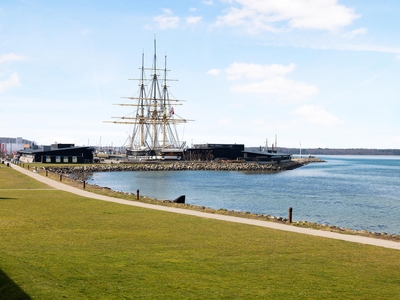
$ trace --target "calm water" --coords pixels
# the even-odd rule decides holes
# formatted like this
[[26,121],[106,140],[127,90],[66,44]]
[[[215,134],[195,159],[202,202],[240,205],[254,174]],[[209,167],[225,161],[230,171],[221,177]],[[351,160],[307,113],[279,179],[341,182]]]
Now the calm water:
[[400,234],[400,157],[360,156],[320,156],[327,163],[315,163],[293,170],[274,174],[225,171],[163,171],[141,172],[112,172],[94,173],[88,183],[109,187],[114,190],[135,193],[138,188],[141,194],[152,198],[173,200],[181,195],[186,195],[186,203],[209,207],[216,209],[223,208],[230,210],[243,211],[287,217],[289,207],[293,207],[293,221],[303,220],[356,229]]

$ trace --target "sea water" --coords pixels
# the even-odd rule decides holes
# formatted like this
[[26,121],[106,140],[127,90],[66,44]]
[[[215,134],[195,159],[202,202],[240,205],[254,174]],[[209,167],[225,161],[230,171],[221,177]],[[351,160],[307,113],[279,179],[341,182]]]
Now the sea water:
[[218,209],[223,209],[270,215],[287,218],[289,206],[293,208],[293,221],[308,221],[354,229],[400,234],[400,156],[319,156],[327,162],[321,163],[312,163],[298,169],[276,173],[245,172],[233,171],[181,171],[105,172],[93,173],[88,182],[120,191],[135,193],[139,189],[141,194],[152,198],[173,200],[181,195],[186,195],[186,203]]

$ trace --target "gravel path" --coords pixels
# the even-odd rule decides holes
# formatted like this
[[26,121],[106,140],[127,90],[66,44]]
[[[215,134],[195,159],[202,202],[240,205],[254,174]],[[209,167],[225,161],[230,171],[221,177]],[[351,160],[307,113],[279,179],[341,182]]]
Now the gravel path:
[[35,179],[44,183],[51,187],[85,197],[99,200],[112,202],[127,205],[169,212],[190,215],[199,217],[220,220],[269,228],[310,235],[358,243],[400,250],[400,243],[392,241],[378,239],[354,235],[350,235],[320,230],[299,227],[283,224],[265,221],[242,218],[202,212],[186,209],[171,207],[161,206],[133,201],[124,200],[92,193],[53,180],[13,164],[9,164],[12,168]]

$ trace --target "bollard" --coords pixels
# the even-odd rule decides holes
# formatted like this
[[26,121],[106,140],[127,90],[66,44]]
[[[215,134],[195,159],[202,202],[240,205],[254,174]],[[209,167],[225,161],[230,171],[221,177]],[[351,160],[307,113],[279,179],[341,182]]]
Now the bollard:
[[29,170],[30,166],[28,165],[27,169]]
[[47,169],[45,175],[46,173],[46,177],[48,177],[48,171]]
[[289,223],[292,223],[292,215],[293,209],[291,206],[289,209],[289,216],[288,220],[289,218]]
[[139,200],[139,189],[137,189],[136,194],[136,200]]
[[62,180],[62,176],[61,174],[59,180],[60,178],[60,183]]
[[86,182],[84,181],[83,181],[83,188],[84,190],[86,186]]

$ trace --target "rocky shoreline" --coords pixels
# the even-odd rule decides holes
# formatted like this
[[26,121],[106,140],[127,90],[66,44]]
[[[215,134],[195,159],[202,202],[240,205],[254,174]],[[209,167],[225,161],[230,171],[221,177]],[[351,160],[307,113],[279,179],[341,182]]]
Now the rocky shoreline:
[[[205,170],[235,171],[276,172],[293,169],[315,162],[326,162],[316,157],[309,157],[307,158],[294,158],[292,161],[279,164],[263,164],[231,162],[159,162],[128,164],[101,164],[81,166],[49,167],[44,167],[40,169],[59,175],[66,175],[74,182],[80,182],[85,179],[84,173],[97,172],[126,171],[154,171]],[[189,204],[178,204],[171,200],[153,199],[141,195],[139,201],[152,204],[171,206],[190,209],[206,212],[227,215],[277,222],[284,223],[289,223],[288,219],[264,214],[253,214],[249,212],[242,212],[223,209],[216,210],[202,206],[198,206]],[[400,235],[375,232],[371,232],[364,230],[356,230],[325,224],[303,221],[292,222],[291,225],[299,227],[310,228],[353,235],[357,235],[395,241],[400,242]],[[126,193],[118,191],[114,191],[108,188],[86,183],[86,188],[90,191],[130,200],[137,201],[135,193]]]
[[174,207],[194,210],[208,213],[239,217],[265,221],[275,222],[304,228],[308,228],[339,233],[351,235],[355,235],[400,242],[400,235],[383,232],[373,232],[365,230],[360,230],[336,226],[335,225],[321,224],[313,222],[303,221],[298,221],[290,223],[288,218],[274,216],[266,214],[259,214],[246,211],[239,211],[223,209],[224,208],[214,209],[207,207],[184,203],[177,203],[172,200],[158,199],[154,199],[144,196],[140,196],[140,200],[137,200],[135,193],[126,193],[119,191],[114,191],[108,188],[97,186],[91,186],[98,190],[107,190],[107,195],[134,201],[140,201],[144,203]]
[[200,162],[187,161],[177,162],[148,162],[126,163],[96,164],[80,166],[76,166],[44,167],[44,170],[58,174],[74,174],[98,172],[132,171],[178,171],[201,170],[230,171],[276,172],[295,169],[313,162],[325,162],[317,157],[311,157],[309,158],[296,158],[289,161],[278,164],[274,163],[251,163],[239,161]]

